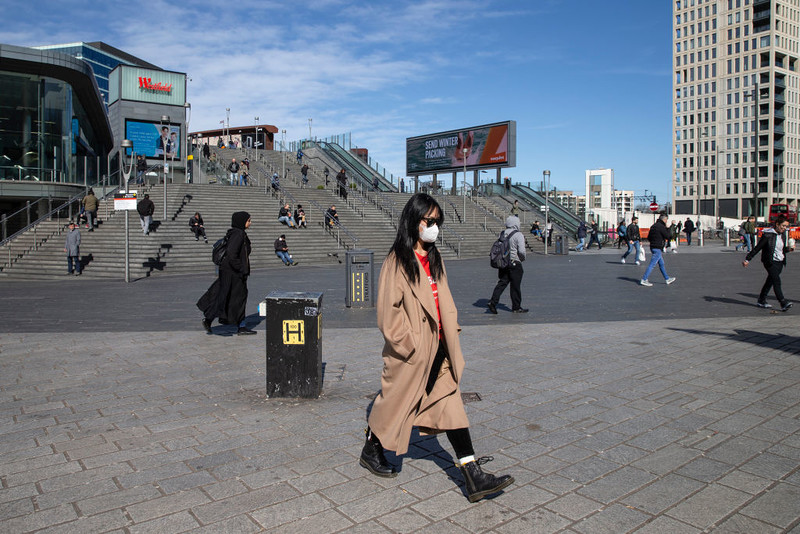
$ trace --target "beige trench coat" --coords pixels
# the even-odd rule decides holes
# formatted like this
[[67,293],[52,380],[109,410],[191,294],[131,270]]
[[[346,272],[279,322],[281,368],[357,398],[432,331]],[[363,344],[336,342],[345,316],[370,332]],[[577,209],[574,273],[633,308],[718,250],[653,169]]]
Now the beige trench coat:
[[417,261],[421,276],[417,283],[411,283],[394,255],[390,254],[384,263],[380,274],[377,307],[378,326],[384,336],[383,367],[381,378],[381,390],[374,402],[369,418],[369,426],[385,448],[400,454],[407,452],[412,426],[420,427],[421,434],[469,427],[459,388],[459,382],[465,365],[459,342],[459,326],[457,320],[457,312],[448,284],[446,274],[437,283],[443,338],[448,350],[449,358],[445,360],[430,395],[426,394],[425,387],[439,344],[437,313],[433,292],[422,265]]

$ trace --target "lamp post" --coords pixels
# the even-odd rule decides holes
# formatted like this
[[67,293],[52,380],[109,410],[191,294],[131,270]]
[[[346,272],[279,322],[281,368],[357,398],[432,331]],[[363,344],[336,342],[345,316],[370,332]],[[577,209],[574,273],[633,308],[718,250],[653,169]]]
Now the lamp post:
[[467,164],[467,157],[469,149],[465,147],[461,150],[463,151],[464,171],[464,177],[462,189],[463,201],[463,206],[464,204],[463,211],[462,220],[466,220],[466,188],[467,172],[466,168]]
[[309,131],[309,140],[311,140],[312,136],[312,118],[310,118],[308,119]]
[[255,151],[255,156],[254,158],[257,163],[258,159],[258,150],[257,152],[259,142],[258,139],[259,138],[258,133],[259,129],[258,127],[258,123],[260,119],[258,116],[254,117],[255,141],[254,143]]
[[[135,159],[136,159],[135,152],[131,154],[131,162],[126,172],[125,165],[125,158],[128,148],[133,148],[133,143],[127,139],[123,139],[120,145],[120,152],[121,170],[120,177],[123,184],[128,184],[133,170]],[[129,259],[129,216],[127,208],[125,211],[125,264],[124,271],[126,284],[130,282]],[[122,191],[122,186],[119,190]]]
[[230,143],[231,139],[230,138],[230,108],[226,108],[226,114],[227,136],[227,140],[226,147],[230,148]]
[[188,101],[184,103],[185,117],[185,131],[183,137],[183,149],[181,156],[184,162],[185,183],[189,183],[189,161],[188,156],[189,138],[189,125],[191,114],[191,105]]
[[283,179],[285,176],[285,161],[286,157],[285,148],[285,141],[286,131],[284,128],[282,131],[282,139],[281,143],[282,155],[282,171],[281,178]]
[[[162,151],[164,160],[163,167],[164,179],[163,177],[164,184],[163,215],[164,221],[166,221],[167,215],[167,175],[168,171],[167,156],[167,145],[168,139],[162,139]],[[169,124],[170,118],[171,117],[164,115],[161,116],[162,133],[163,133],[163,127],[164,123]]]
[[544,254],[547,255],[548,253],[548,241],[550,236],[548,227],[549,213],[549,192],[550,174],[551,174],[549,170],[543,170],[543,177],[546,183],[545,190],[545,207],[544,244],[545,245]]

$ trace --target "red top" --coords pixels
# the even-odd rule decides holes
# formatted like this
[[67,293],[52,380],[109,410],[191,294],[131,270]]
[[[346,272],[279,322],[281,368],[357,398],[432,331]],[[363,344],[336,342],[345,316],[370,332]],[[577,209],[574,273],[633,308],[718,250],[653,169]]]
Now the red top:
[[440,340],[442,337],[442,329],[438,295],[438,288],[436,283],[431,274],[429,262],[427,255],[423,256],[415,251],[415,253],[421,263],[430,283],[436,305],[439,334]]

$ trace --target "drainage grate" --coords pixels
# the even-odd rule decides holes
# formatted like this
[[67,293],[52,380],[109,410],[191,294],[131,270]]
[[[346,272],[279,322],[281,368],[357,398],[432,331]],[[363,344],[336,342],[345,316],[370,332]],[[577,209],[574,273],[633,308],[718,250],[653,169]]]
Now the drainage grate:
[[466,393],[461,393],[462,401],[463,403],[478,402],[482,400],[480,394],[476,392],[470,392]]

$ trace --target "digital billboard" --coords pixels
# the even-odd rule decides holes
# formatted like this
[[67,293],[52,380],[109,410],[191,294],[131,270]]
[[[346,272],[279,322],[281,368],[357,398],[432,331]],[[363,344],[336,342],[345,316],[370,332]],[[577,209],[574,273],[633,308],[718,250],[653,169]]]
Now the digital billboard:
[[[181,130],[180,125],[168,124],[162,124],[158,122],[149,122],[137,121],[128,119],[125,123],[125,138],[133,142],[133,152],[152,158],[163,158],[166,150],[166,159],[180,159],[180,142]],[[128,149],[129,155],[132,150]]]
[[467,169],[506,167],[514,167],[516,163],[516,121],[504,122],[407,138],[406,143],[407,172],[408,176],[463,170],[466,161]]

